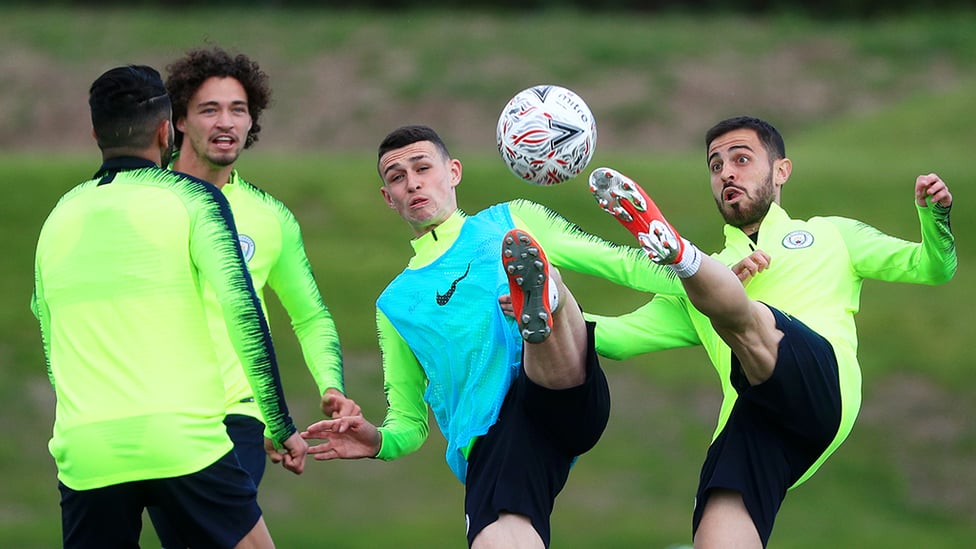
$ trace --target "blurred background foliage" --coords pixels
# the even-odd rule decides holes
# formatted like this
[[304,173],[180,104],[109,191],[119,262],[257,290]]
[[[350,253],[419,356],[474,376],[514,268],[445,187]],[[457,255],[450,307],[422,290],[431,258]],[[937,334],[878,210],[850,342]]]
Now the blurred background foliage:
[[[0,283],[0,436],[0,548],[49,548],[60,544],[59,514],[54,465],[46,449],[55,407],[44,369],[37,326],[28,309],[36,234],[59,195],[95,171],[100,159],[89,134],[86,94],[90,82],[105,69],[130,61],[164,67],[188,48],[212,43],[253,56],[271,76],[276,101],[265,117],[260,142],[237,163],[245,177],[283,200],[297,214],[321,289],[338,325],[344,349],[348,390],[374,422],[385,412],[373,317],[375,297],[411,256],[408,228],[381,202],[374,147],[386,132],[401,123],[426,122],[439,130],[466,168],[458,200],[467,211],[522,196],[550,206],[589,231],[624,244],[631,241],[615,222],[596,208],[581,179],[553,188],[532,187],[510,176],[494,152],[495,121],[502,106],[517,90],[542,82],[560,83],[582,94],[597,118],[600,137],[592,167],[612,165],[643,183],[684,233],[709,251],[721,246],[720,220],[708,192],[701,139],[711,122],[745,112],[769,119],[783,132],[795,169],[783,202],[793,216],[842,215],[861,219],[903,239],[919,238],[911,191],[916,174],[938,171],[952,187],[960,269],[952,283],[932,288],[867,282],[858,319],[865,384],[862,414],[851,438],[812,480],[788,497],[769,547],[968,548],[976,537],[976,431],[971,349],[974,297],[971,151],[976,138],[976,15],[962,3],[844,2],[821,14],[800,3],[692,4],[605,2],[600,9],[571,2],[492,3],[483,8],[457,2],[385,3],[213,2],[198,4],[130,1],[120,4],[0,2],[0,180],[7,190],[0,211],[4,247]],[[613,418],[603,441],[579,462],[554,514],[553,547],[663,548],[689,542],[693,492],[720,398],[714,372],[699,348],[605,363],[614,397]],[[300,478],[272,468],[259,499],[279,547],[464,547],[462,489],[443,464],[443,439],[435,430],[421,451],[394,462],[312,463]],[[290,405],[299,425],[318,419],[316,394],[287,321],[274,296],[269,294],[271,321]],[[565,272],[584,308],[606,314],[629,312],[650,297]],[[149,528],[142,546],[158,547]]]

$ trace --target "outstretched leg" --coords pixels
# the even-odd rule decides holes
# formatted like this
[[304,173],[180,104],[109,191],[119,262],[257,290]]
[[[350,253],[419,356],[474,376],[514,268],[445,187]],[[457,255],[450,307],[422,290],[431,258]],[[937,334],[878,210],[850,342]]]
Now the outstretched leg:
[[499,300],[502,311],[515,317],[524,343],[522,347],[522,371],[510,388],[495,423],[470,451],[464,508],[469,520],[468,536],[472,549],[516,548],[537,549],[548,546],[550,539],[550,519],[555,499],[567,481],[574,459],[597,443],[609,420],[610,396],[605,375],[600,367],[593,340],[593,323],[585,324],[580,308],[537,242],[525,231],[513,228],[502,240],[501,258],[508,278],[510,295]]
[[578,386],[586,380],[585,361],[587,337],[584,319],[575,298],[563,282],[557,270],[549,263],[540,245],[525,231],[513,229],[503,239],[502,259],[508,276],[513,309],[522,335],[525,341],[523,363],[526,374],[533,382],[550,389],[561,389]]
[[599,168],[590,175],[590,188],[601,207],[613,216],[636,237],[651,260],[659,264],[669,265],[682,281],[685,290],[693,305],[708,318],[718,334],[731,348],[740,361],[744,372],[750,384],[755,385],[769,378],[775,366],[778,343],[782,336],[775,326],[775,320],[770,310],[764,305],[749,298],[736,275],[726,266],[703,253],[685,239],[669,224],[655,204],[636,183],[624,175],[610,168]]
[[[770,378],[776,364],[778,344],[783,335],[776,327],[773,313],[763,304],[749,299],[737,276],[729,268],[698,250],[693,244],[681,238],[679,234],[667,221],[654,203],[636,183],[617,171],[607,168],[599,168],[590,175],[590,188],[601,207],[612,215],[634,235],[653,262],[669,266],[681,280],[689,299],[697,309],[708,317],[717,333],[730,347],[735,354],[749,383],[754,386]],[[763,545],[753,520],[746,508],[742,494],[733,490],[717,490],[705,501],[703,515],[695,534],[695,549],[709,549],[720,547],[760,549]]]

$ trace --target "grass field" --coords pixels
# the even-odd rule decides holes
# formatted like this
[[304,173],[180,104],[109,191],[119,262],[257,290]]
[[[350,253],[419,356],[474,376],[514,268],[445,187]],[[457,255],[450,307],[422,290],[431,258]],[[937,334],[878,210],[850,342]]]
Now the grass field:
[[[734,107],[782,121],[795,172],[783,195],[786,208],[797,218],[828,213],[856,217],[900,238],[918,238],[911,189],[916,174],[936,170],[951,184],[960,268],[954,281],[936,288],[866,283],[858,317],[865,397],[861,417],[850,439],[814,478],[786,499],[770,548],[970,548],[976,538],[976,408],[969,347],[976,283],[971,267],[976,254],[970,153],[976,137],[976,69],[963,53],[976,49],[972,15],[918,18],[861,25],[782,20],[594,18],[569,13],[546,18],[491,15],[461,19],[424,14],[333,14],[317,33],[308,13],[228,14],[190,11],[179,31],[163,37],[152,13],[51,11],[13,11],[0,22],[0,60],[15,77],[0,88],[0,179],[8,190],[0,206],[0,229],[5,246],[0,278],[0,435],[9,442],[0,449],[0,548],[56,548],[60,537],[55,469],[46,448],[53,418],[53,396],[46,379],[36,323],[28,310],[33,249],[41,222],[62,192],[94,171],[98,154],[84,139],[62,136],[84,126],[84,89],[99,70],[123,61],[118,51],[161,63],[206,36],[226,41],[245,33],[278,70],[276,109],[258,148],[243,155],[240,170],[291,206],[303,227],[308,253],[343,340],[348,390],[375,422],[385,411],[373,320],[373,300],[410,256],[408,229],[380,200],[373,145],[396,120],[383,105],[373,112],[357,104],[358,130],[345,118],[318,118],[338,129],[306,128],[296,121],[338,106],[310,101],[304,84],[320,80],[329,91],[341,87],[319,70],[341,57],[362,93],[395,97],[403,109],[414,109],[455,139],[466,170],[459,201],[468,212],[516,196],[547,204],[590,231],[623,243],[628,235],[594,205],[580,179],[555,188],[533,188],[510,177],[480,130],[492,131],[497,109],[526,78],[579,82],[601,126],[601,143],[591,166],[613,165],[643,183],[684,234],[709,250],[721,246],[719,219],[709,196],[698,138],[715,113],[711,86],[731,88]],[[622,362],[606,361],[615,403],[611,423],[602,442],[579,462],[553,516],[555,548],[661,548],[689,542],[693,490],[718,405],[718,386],[703,351],[691,348]],[[443,438],[435,431],[421,452],[394,462],[311,463],[302,477],[271,468],[259,498],[279,547],[463,547],[462,489],[443,462]],[[280,307],[272,299],[271,318],[292,413],[300,425],[317,419],[315,389]],[[704,106],[684,106],[663,84],[650,90],[663,100],[642,102],[599,86],[600,77],[633,84],[654,56],[656,78],[683,90],[675,68],[702,65]],[[648,298],[570,273],[569,282],[586,309],[605,314],[629,311]],[[503,34],[531,22],[572,35],[572,59],[549,64],[550,47]],[[795,55],[779,61],[805,88],[747,68],[718,71],[724,60],[743,62],[753,55],[776,66],[777,50]],[[614,41],[585,31],[593,27],[650,39]],[[415,37],[402,44],[396,22],[416,24]],[[681,136],[666,146],[644,125]],[[440,65],[436,33],[453,42]],[[510,72],[489,62],[521,58]],[[150,532],[143,546],[158,547]],[[817,45],[802,58],[803,44]],[[443,102],[445,113],[428,109]],[[463,59],[478,60],[467,71]]]

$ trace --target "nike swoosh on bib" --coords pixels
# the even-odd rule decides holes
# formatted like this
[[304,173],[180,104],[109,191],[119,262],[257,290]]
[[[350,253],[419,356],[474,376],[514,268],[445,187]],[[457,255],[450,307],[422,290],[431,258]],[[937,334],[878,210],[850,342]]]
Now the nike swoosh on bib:
[[454,280],[449,289],[445,294],[436,293],[436,301],[438,305],[443,306],[447,304],[455,292],[458,283],[468,275],[470,270],[470,263],[469,263],[466,270],[463,275]]

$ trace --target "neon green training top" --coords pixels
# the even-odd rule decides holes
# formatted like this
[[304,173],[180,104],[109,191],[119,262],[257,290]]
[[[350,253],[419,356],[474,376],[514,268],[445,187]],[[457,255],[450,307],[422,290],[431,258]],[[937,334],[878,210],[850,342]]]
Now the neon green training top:
[[[921,224],[921,243],[913,243],[887,235],[862,222],[840,217],[815,217],[807,221],[791,219],[775,202],[762,222],[757,244],[736,227],[725,225],[726,248],[714,257],[730,267],[759,248],[771,257],[769,268],[749,279],[745,287],[748,297],[768,304],[800,320],[829,341],[835,352],[839,369],[842,404],[842,419],[837,435],[825,452],[793,486],[798,486],[811,476],[850,433],[860,406],[861,396],[861,374],[856,354],[857,340],[854,316],[858,310],[861,287],[865,279],[937,285],[947,281],[954,275],[957,263],[954,241],[949,222],[949,209],[936,205],[917,208]],[[717,335],[707,318],[695,309],[687,297],[679,295],[656,295],[648,304],[631,313],[616,317],[585,315],[596,322],[596,344],[598,353],[618,360],[658,350],[699,345],[704,347],[721,379],[723,400],[714,437],[721,432],[738,395],[730,383],[731,351]]]
[[222,305],[235,349],[240,353],[272,438],[280,444],[295,432],[283,395],[269,331],[245,267],[226,198],[207,182],[161,169],[145,159],[117,158],[106,161],[93,180],[82,183],[63,196],[42,227],[37,246],[32,310],[39,320],[48,372],[57,397],[54,431],[48,447],[57,464],[59,480],[72,489],[85,490],[132,481],[190,474],[209,466],[233,448],[223,423],[225,412],[224,390],[201,296],[203,282],[212,283]]
[[[267,309],[264,299],[264,287],[270,286],[290,317],[293,330],[300,343],[307,366],[318,387],[320,395],[331,387],[344,392],[341,348],[333,319],[323,300],[307,257],[299,225],[293,213],[280,201],[246,181],[234,169],[227,183],[221,189],[232,210],[244,258],[250,272],[254,288],[267,318]],[[205,294],[208,317],[224,379],[228,414],[245,414],[261,420],[261,415],[239,358],[233,347],[214,288],[208,283]]]

